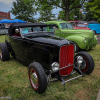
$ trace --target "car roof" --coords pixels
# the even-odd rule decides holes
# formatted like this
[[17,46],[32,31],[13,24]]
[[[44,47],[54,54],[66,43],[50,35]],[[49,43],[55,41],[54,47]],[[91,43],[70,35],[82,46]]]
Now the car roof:
[[29,27],[42,26],[48,26],[46,24],[42,23],[14,23],[9,27]]
[[60,21],[56,20],[58,21],[48,21],[45,23],[59,23],[57,24],[62,23],[70,23],[66,21]]

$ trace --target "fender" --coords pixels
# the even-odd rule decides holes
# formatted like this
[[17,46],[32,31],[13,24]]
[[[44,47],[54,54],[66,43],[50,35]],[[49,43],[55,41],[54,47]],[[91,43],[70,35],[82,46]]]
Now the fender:
[[78,45],[80,49],[85,49],[86,48],[86,44],[88,44],[84,42],[85,38],[86,37],[80,36],[71,35],[71,36],[66,37],[64,38],[74,42]]
[[11,54],[15,59],[16,57],[14,50],[13,50],[10,42],[6,41],[4,42],[7,44],[9,52],[11,52]]

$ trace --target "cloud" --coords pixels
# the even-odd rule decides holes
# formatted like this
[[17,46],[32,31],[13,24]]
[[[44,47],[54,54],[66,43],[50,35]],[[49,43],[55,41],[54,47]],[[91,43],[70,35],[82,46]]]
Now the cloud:
[[[13,6],[12,3],[17,0],[0,0],[0,11],[5,12],[9,12]],[[14,18],[15,16],[11,14],[11,18]]]
[[15,0],[0,0],[0,2],[5,4],[9,6],[11,6],[14,1],[17,1]]

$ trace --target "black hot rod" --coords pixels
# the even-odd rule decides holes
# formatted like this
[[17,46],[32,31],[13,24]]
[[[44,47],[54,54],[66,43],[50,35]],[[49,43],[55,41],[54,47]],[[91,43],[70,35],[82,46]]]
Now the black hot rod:
[[[3,61],[9,60],[10,58],[10,53],[14,58],[18,58],[20,61],[24,62],[29,65],[29,79],[32,87],[35,91],[36,92],[41,93],[39,94],[44,93],[47,87],[47,85],[51,80],[56,79],[60,80],[63,83],[61,84],[65,84],[67,82],[82,76],[84,76],[84,72],[85,74],[89,74],[93,71],[94,67],[94,61],[93,59],[88,53],[84,52],[80,52],[76,54],[74,54],[74,46],[73,42],[69,41],[59,37],[55,36],[53,32],[48,31],[48,25],[46,25],[43,23],[23,23],[25,24],[19,23],[15,23],[17,24],[13,24],[9,27],[8,32],[5,37],[5,43],[0,43],[0,59]],[[80,75],[74,77],[70,79],[65,80],[64,76],[65,77],[68,76],[74,73],[75,72],[76,72]]]

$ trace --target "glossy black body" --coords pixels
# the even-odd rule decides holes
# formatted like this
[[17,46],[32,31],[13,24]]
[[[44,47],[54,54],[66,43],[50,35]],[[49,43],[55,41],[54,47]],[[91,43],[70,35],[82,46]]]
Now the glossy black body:
[[[7,33],[6,38],[5,40],[8,46],[10,53],[15,57],[19,59],[27,64],[29,64],[35,61],[35,62],[39,62],[45,69],[51,69],[51,64],[54,62],[59,62],[59,51],[61,46],[66,45],[72,44],[73,43],[62,38],[54,36],[55,35],[47,36],[43,36],[33,37],[29,37],[26,35],[25,34],[24,38],[15,36],[12,35],[13,29],[23,27],[28,27],[33,26],[31,27],[39,26],[43,27],[44,26],[48,26],[42,23],[25,23],[23,24],[13,24],[10,26],[8,30],[8,35]],[[51,34],[53,34],[52,31]],[[38,31],[37,34],[39,33]],[[44,31],[43,33],[45,33]]]

